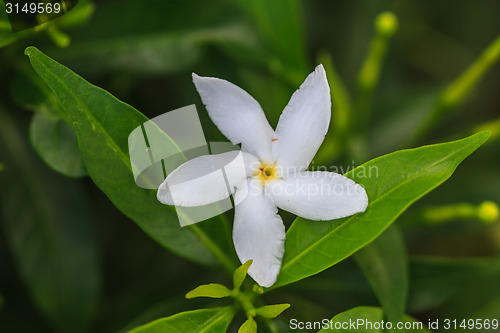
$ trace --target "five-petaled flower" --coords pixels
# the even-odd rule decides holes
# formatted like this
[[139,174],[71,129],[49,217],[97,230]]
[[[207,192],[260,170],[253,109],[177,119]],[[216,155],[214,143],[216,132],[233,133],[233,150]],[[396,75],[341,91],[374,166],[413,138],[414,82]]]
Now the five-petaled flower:
[[[210,117],[222,133],[234,144],[241,144],[241,152],[229,152],[221,154],[201,156],[188,161],[170,173],[158,190],[157,199],[165,204],[188,207],[199,206],[217,202],[234,194],[235,208],[233,239],[237,254],[242,263],[253,259],[249,274],[260,286],[269,287],[276,282],[284,252],[285,229],[277,207],[304,218],[314,220],[330,220],[344,217],[365,211],[368,201],[365,190],[349,178],[330,172],[312,172],[306,170],[324,139],[330,122],[331,112],[330,90],[324,69],[320,64],[292,96],[281,115],[275,132],[270,126],[259,103],[242,89],[231,83],[217,78],[203,77],[193,74],[194,83],[208,111]],[[195,179],[221,167],[225,169],[230,188],[218,178],[205,177]],[[243,171],[233,162],[236,153],[243,157]],[[175,193],[168,187],[177,183]]]

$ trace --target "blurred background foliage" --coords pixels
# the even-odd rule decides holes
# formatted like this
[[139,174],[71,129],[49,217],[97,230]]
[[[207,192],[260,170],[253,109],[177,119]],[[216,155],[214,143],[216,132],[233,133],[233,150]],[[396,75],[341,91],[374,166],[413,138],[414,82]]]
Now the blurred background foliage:
[[[94,2],[81,0],[77,6],[61,18],[12,35],[1,2],[0,21],[0,189],[2,219],[0,233],[0,331],[5,332],[105,332],[126,330],[157,318],[213,304],[202,300],[185,300],[184,293],[201,283],[231,281],[218,267],[200,266],[167,252],[118,211],[88,177],[80,157],[75,136],[53,94],[35,74],[22,52],[30,44],[150,117],[196,102],[208,142],[225,140],[207,117],[192,83],[190,73],[224,78],[244,88],[261,103],[273,127],[292,93],[319,61],[325,65],[333,91],[333,116],[327,141],[320,151],[315,165],[351,166],[392,151],[461,137],[481,129],[491,129],[494,135],[484,147],[465,161],[450,180],[410,208],[395,224],[396,235],[381,238],[390,241],[402,234],[401,251],[383,251],[389,260],[396,254],[407,270],[407,313],[425,322],[430,318],[500,318],[500,226],[494,204],[479,205],[485,201],[500,202],[499,144],[500,124],[500,66],[494,66],[500,54],[500,1],[367,0],[343,1],[238,0],[194,1],[127,0]],[[276,326],[286,332],[289,319],[320,320],[359,305],[378,305],[377,297],[354,260],[349,259],[317,275],[265,295],[268,302],[293,304],[278,320]],[[284,220],[288,226],[294,217],[286,214]],[[389,10],[396,16],[377,16]],[[393,28],[383,30],[387,19]]]

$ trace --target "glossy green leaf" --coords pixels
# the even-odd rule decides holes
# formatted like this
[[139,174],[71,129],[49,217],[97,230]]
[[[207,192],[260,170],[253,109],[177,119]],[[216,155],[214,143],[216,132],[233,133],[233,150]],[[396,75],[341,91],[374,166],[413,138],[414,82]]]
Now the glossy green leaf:
[[248,318],[240,327],[238,331],[238,333],[256,333],[257,331],[257,325],[254,319],[252,318]]
[[32,145],[35,150],[44,161],[48,165],[56,171],[70,177],[81,177],[87,174],[81,158],[76,136],[72,128],[63,120],[56,116],[50,116],[43,113],[35,113],[32,119],[30,127],[30,140]]
[[129,331],[131,333],[162,333],[166,332],[177,333],[184,333],[188,332],[193,333],[216,333],[225,332],[235,314],[235,310],[231,307],[220,307],[222,308],[204,309],[184,312],[176,314],[175,315],[157,320]]
[[447,143],[426,146],[415,149],[398,151],[372,160],[346,174],[355,181],[364,186],[369,198],[369,206],[364,213],[337,220],[327,222],[319,221],[310,221],[298,218],[288,230],[285,245],[285,252],[281,271],[275,287],[285,285],[320,272],[342,260],[372,241],[390,225],[409,205],[449,178],[461,161],[473,152],[489,138],[490,133],[485,131],[463,139]]
[[[326,332],[331,332],[346,333],[350,332],[365,333],[372,333],[385,332],[384,328],[389,328],[390,322],[384,322],[383,329],[381,324],[384,319],[382,309],[375,307],[360,306],[341,313],[332,318],[330,322],[317,333]],[[408,316],[405,316],[403,321],[399,322],[392,327],[394,331],[398,323],[402,327],[396,331],[402,332],[419,332],[426,333],[431,332],[424,324]]]
[[232,295],[231,290],[224,286],[225,285],[211,283],[213,284],[209,284],[201,285],[190,291],[186,294],[186,298],[191,299],[191,298],[202,297],[219,298],[228,297]]
[[192,260],[203,263],[215,263],[215,255],[229,270],[233,270],[233,261],[228,256],[231,252],[231,241],[228,234],[219,231],[226,227],[221,219],[212,219],[196,225],[181,228],[172,206],[162,205],[156,198],[156,191],[142,189],[135,184],[128,153],[128,135],[136,128],[148,120],[145,116],[130,106],[118,100],[107,92],[91,84],[73,72],[48,57],[32,46],[25,51],[34,69],[51,88],[69,117],[73,125],[86,169],[93,181],[108,197],[118,209],[138,224],[147,234],[167,248]]
[[57,332],[85,332],[89,329],[96,310],[100,287],[100,277],[97,247],[90,209],[75,182],[52,172],[30,153],[30,149],[10,117],[0,109],[0,154],[4,160],[6,168],[0,175],[2,224],[7,241],[20,275],[34,304]]
[[372,287],[384,311],[384,315],[386,319],[394,323],[401,320],[405,312],[408,289],[408,267],[406,251],[403,242],[402,236],[397,228],[393,225],[384,231],[377,239],[354,254],[353,258],[362,270],[365,276]]
[[238,290],[241,286],[247,274],[248,270],[251,265],[253,261],[249,260],[236,269],[233,275],[233,281],[234,289]]
[[262,317],[269,318],[274,318],[278,316],[284,311],[290,307],[290,304],[286,303],[282,304],[269,305],[261,307],[256,310],[256,314]]

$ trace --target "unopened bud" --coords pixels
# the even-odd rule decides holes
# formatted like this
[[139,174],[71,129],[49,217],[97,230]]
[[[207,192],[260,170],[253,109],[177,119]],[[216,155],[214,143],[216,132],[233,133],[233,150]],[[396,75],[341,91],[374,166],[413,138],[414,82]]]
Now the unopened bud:
[[386,36],[390,36],[392,35],[397,31],[398,27],[398,20],[395,14],[391,12],[384,12],[380,14],[376,17],[375,23],[375,27],[378,33]]
[[485,201],[479,205],[478,210],[478,216],[481,221],[485,223],[492,223],[496,221],[499,217],[499,209],[497,204],[491,201]]

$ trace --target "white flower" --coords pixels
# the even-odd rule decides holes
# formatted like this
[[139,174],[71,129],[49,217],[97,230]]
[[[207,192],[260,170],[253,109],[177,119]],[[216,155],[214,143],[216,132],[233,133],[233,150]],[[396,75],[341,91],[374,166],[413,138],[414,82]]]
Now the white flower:
[[[260,286],[269,287],[275,283],[280,269],[284,251],[285,229],[277,207],[307,219],[318,220],[330,220],[344,217],[364,211],[368,204],[368,198],[363,188],[350,179],[332,172],[310,172],[306,170],[324,139],[329,125],[331,113],[330,91],[323,66],[319,65],[292,96],[281,116],[275,132],[270,126],[259,103],[242,89],[231,83],[217,78],[203,77],[193,74],[194,83],[208,111],[210,117],[222,133],[234,144],[241,144],[242,151],[203,156],[188,161],[170,173],[158,190],[157,199],[165,204],[189,207],[204,205],[222,200],[234,193],[235,209],[233,240],[237,254],[242,263],[253,259],[249,274]],[[230,188],[212,172],[224,166]],[[243,157],[245,170],[238,172],[237,163],[231,163],[235,160],[236,154]],[[176,186],[175,193],[168,185]]]

